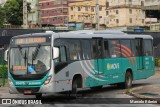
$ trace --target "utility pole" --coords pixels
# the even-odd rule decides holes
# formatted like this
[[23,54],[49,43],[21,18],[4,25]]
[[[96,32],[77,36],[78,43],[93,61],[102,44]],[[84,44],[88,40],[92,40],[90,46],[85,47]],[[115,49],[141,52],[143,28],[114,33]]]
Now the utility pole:
[[99,30],[99,0],[96,0],[96,30]]
[[23,28],[26,29],[28,28],[28,21],[27,8],[27,1],[25,0],[23,0]]

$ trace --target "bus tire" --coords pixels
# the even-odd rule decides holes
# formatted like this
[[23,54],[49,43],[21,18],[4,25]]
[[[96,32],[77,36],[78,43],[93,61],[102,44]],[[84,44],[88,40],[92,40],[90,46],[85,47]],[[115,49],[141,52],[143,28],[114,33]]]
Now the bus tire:
[[128,89],[131,88],[132,84],[132,75],[130,71],[127,71],[126,74],[125,78],[125,82],[123,83],[123,87],[124,89]]
[[35,95],[36,97],[36,99],[41,99],[42,97],[42,93],[39,93]]
[[77,83],[77,79],[75,79],[77,78],[73,79],[72,85],[72,89],[70,97],[71,96],[76,97],[77,95],[77,90],[78,84]]
[[117,86],[118,88],[127,89],[131,88],[132,84],[132,75],[130,71],[127,71],[126,74],[125,78],[125,82],[123,83],[118,83]]

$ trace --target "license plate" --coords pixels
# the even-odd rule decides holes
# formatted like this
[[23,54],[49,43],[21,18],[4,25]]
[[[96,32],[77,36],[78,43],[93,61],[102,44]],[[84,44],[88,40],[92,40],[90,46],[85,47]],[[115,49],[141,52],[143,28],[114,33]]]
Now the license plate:
[[31,90],[25,90],[24,93],[27,94],[31,94],[32,93]]

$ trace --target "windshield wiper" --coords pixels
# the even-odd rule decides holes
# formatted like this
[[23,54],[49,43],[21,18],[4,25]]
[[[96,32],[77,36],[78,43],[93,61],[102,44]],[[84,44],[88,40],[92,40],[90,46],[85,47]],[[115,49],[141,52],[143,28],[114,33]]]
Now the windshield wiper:
[[27,58],[26,49],[25,51],[25,55],[23,55],[22,48],[19,44],[18,46],[18,50],[19,48],[20,53],[25,60],[25,66],[27,62]]
[[35,50],[32,54],[32,60],[33,62],[36,58],[39,52],[39,50],[41,46],[39,43]]

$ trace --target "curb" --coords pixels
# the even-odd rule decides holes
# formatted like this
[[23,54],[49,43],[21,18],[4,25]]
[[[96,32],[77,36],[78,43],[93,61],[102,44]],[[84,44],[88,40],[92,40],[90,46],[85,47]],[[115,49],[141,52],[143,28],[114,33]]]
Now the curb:
[[136,94],[134,91],[141,89],[142,89],[142,86],[140,87],[130,89],[128,93],[130,93],[128,94],[136,98],[144,100],[156,100],[158,105],[160,104],[160,100],[157,100],[158,98],[146,96],[144,95]]
[[136,91],[142,89],[142,87],[136,87],[138,88],[133,88],[129,90],[129,94],[137,98],[144,99],[156,99],[156,98],[143,95],[138,94],[133,91]]

